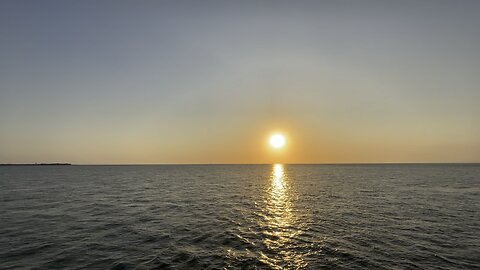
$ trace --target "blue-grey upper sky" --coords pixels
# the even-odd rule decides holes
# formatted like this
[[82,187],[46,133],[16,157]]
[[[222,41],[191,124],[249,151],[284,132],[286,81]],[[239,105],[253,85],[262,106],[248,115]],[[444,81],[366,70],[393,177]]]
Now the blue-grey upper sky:
[[[480,0],[440,1],[125,1],[14,1],[0,1],[0,162],[148,163],[250,163],[280,161],[287,162],[480,162]],[[283,154],[275,153],[266,147],[266,138],[274,131],[284,132],[289,140]]]

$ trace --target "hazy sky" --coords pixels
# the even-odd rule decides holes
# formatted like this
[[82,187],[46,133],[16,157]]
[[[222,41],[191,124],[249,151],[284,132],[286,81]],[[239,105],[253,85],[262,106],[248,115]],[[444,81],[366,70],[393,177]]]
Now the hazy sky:
[[[29,162],[114,163],[189,163],[342,162],[480,162],[480,1],[420,1],[85,1],[36,1],[2,0],[0,4],[0,163]],[[279,130],[287,136],[287,148],[275,152],[267,146],[268,135]]]

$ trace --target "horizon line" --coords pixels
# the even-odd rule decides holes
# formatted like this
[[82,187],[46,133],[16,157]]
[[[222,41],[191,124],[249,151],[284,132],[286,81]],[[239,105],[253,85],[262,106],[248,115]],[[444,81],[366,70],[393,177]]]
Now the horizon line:
[[280,162],[266,163],[79,163],[57,162],[47,163],[46,161],[41,163],[0,163],[0,166],[57,166],[103,166],[172,166],[179,165],[177,166],[188,165],[272,165],[276,164],[293,165],[426,165],[459,164],[457,165],[466,164],[474,164],[472,165],[480,164],[480,162],[344,162],[322,163],[301,163],[303,162],[295,163],[284,163]]

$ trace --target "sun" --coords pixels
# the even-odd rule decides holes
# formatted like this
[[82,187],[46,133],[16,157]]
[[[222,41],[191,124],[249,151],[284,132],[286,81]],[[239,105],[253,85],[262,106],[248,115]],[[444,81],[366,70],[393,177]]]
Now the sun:
[[281,134],[275,134],[271,136],[269,140],[270,144],[272,147],[277,149],[282,148],[285,144],[286,141],[284,136]]

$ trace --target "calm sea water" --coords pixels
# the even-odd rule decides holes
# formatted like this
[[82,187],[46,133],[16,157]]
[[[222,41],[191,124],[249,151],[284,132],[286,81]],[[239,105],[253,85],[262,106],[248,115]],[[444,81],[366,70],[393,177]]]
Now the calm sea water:
[[0,167],[0,269],[321,269],[480,269],[480,165],[182,165],[177,166],[74,166]]

